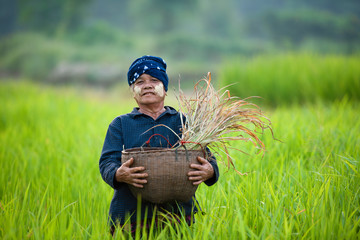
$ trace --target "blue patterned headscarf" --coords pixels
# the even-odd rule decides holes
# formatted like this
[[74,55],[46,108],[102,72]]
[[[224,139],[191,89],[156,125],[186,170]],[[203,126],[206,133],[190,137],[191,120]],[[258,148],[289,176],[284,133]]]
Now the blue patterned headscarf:
[[162,58],[154,56],[147,55],[139,58],[134,61],[129,68],[127,75],[129,85],[131,85],[139,78],[141,74],[145,73],[151,75],[151,76],[156,78],[163,82],[164,87],[166,92],[168,89],[168,81],[169,83],[168,77],[166,71],[166,67],[167,67],[166,63]]

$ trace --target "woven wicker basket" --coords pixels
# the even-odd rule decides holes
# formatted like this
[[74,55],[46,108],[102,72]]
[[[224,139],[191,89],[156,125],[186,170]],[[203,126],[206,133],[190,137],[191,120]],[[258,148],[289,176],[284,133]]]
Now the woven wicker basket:
[[134,196],[138,196],[140,194],[143,200],[158,204],[176,201],[185,202],[191,199],[198,187],[194,185],[188,179],[187,173],[191,170],[190,163],[198,163],[197,156],[205,157],[203,151],[199,150],[195,150],[160,148],[135,148],[131,149],[127,149],[122,152],[122,163],[123,163],[131,158],[135,158],[132,167],[143,166],[148,174],[147,181],[143,188],[139,188],[129,185],[130,190]]

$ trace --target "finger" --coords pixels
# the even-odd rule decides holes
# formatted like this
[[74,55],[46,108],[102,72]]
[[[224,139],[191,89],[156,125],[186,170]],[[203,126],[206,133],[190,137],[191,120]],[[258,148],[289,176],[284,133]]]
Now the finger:
[[144,186],[142,184],[132,183],[133,186],[139,188],[143,188]]
[[190,168],[192,168],[198,170],[202,170],[202,165],[198,164],[190,164]]
[[202,175],[202,171],[189,171],[188,174],[188,176],[198,176]]
[[147,180],[145,179],[133,179],[133,183],[138,184],[142,184],[140,185],[145,184],[147,183]]
[[205,158],[198,156],[197,159],[201,164],[203,164],[207,163],[207,160]]
[[128,167],[130,167],[133,163],[134,159],[132,158],[130,158],[130,159],[126,161],[123,165],[124,165]]
[[194,176],[187,178],[191,181],[198,181],[203,179],[203,177],[201,176]]
[[193,181],[193,185],[198,185],[202,183],[203,181],[201,179],[200,181],[194,182]]
[[135,173],[138,172],[143,171],[146,169],[144,167],[140,166],[138,167],[136,167],[130,168],[131,173]]
[[135,179],[139,179],[148,177],[148,174],[146,173],[138,173],[136,174],[132,174],[131,177]]
[[147,183],[147,180],[138,179],[134,179],[132,183],[131,184],[136,187],[141,188],[145,187],[143,185]]

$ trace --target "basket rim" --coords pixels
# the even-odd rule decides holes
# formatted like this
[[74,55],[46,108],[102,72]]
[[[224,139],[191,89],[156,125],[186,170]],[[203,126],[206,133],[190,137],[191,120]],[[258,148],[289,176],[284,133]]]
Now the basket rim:
[[122,153],[138,153],[155,152],[173,152],[177,151],[186,152],[200,152],[204,153],[201,149],[193,150],[184,149],[180,149],[180,147],[176,148],[170,148],[152,147],[134,147],[136,148],[131,148],[122,150]]

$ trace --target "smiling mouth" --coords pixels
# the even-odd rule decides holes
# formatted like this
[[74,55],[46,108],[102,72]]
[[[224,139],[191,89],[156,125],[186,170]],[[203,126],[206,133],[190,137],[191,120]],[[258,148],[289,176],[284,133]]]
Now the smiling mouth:
[[142,96],[149,95],[155,95],[155,93],[151,92],[145,92],[147,93],[143,93]]

